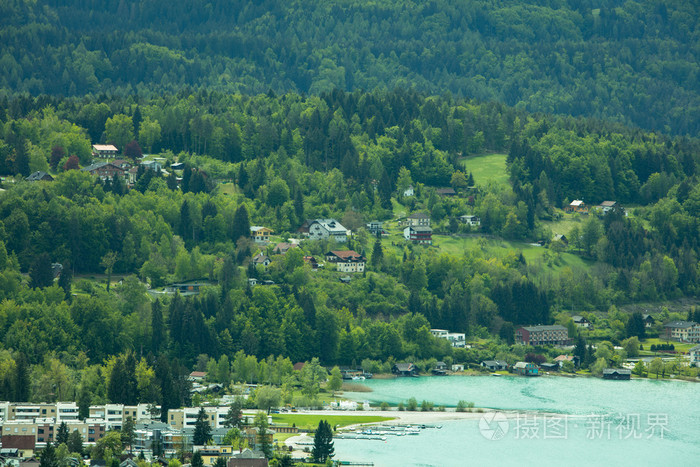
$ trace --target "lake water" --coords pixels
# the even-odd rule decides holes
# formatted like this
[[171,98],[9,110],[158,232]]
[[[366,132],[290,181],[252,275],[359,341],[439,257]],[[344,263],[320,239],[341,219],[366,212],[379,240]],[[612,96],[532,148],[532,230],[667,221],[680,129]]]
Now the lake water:
[[376,466],[555,465],[580,466],[597,465],[634,466],[655,465],[700,466],[700,384],[676,381],[635,380],[629,381],[608,381],[594,378],[538,377],[449,376],[364,381],[374,392],[347,394],[357,400],[396,403],[415,397],[417,401],[428,400],[437,405],[455,406],[459,400],[474,402],[475,406],[519,412],[506,416],[487,412],[479,419],[441,422],[442,429],[424,429],[419,436],[388,436],[386,441],[335,439],[336,460],[371,461]]

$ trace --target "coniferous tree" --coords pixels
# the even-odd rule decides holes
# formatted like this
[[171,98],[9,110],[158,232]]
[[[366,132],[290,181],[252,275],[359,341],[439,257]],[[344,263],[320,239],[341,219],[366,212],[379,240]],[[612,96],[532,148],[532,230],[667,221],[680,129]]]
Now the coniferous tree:
[[[191,467],[204,467],[204,464],[201,451],[197,450],[193,455],[192,459],[191,460]],[[197,445],[196,441],[194,444]]]
[[81,455],[83,454],[83,438],[78,430],[75,430],[69,435],[67,445],[69,452],[73,453],[77,453]]
[[127,417],[121,430],[121,441],[123,446],[129,446],[129,452],[131,453],[132,449],[132,445],[135,438],[135,424],[133,419],[130,415],[129,417]]
[[208,421],[207,415],[203,407],[201,407],[196,419],[194,428],[193,441],[193,445],[206,445],[211,439],[211,427]]
[[51,286],[53,283],[53,279],[52,264],[49,256],[47,253],[43,253],[38,255],[30,270],[30,287],[35,288],[42,288]]
[[249,217],[247,209],[245,205],[241,204],[237,209],[234,216],[233,225],[233,230],[232,241],[237,242],[241,237],[246,238],[250,235],[250,228]]
[[65,300],[70,302],[72,298],[72,279],[73,275],[70,263],[71,262],[65,261],[58,280],[58,285],[64,290]]
[[65,444],[69,443],[68,442],[69,434],[67,425],[65,422],[61,422],[58,429],[56,434],[55,441],[56,445]]
[[59,464],[57,457],[56,459],[56,454],[54,446],[52,443],[48,442],[41,454],[39,467],[57,467]]
[[29,363],[24,353],[19,352],[15,358],[16,370],[14,384],[14,401],[19,402],[28,402],[30,398],[30,388]]
[[383,251],[381,241],[379,238],[375,241],[374,245],[371,260],[374,267],[377,267],[381,266],[383,259]]
[[334,457],[333,434],[330,425],[326,420],[321,420],[315,433],[314,440],[314,446],[312,450],[312,455],[314,462],[321,463],[325,463],[327,459]]
[[151,343],[151,348],[154,354],[158,354],[160,348],[166,344],[165,339],[165,332],[163,323],[162,306],[161,301],[157,299],[152,304],[151,326],[152,330]]
[[242,410],[242,398],[236,397],[230,406],[225,418],[224,422],[224,426],[228,428],[241,428],[243,423]]

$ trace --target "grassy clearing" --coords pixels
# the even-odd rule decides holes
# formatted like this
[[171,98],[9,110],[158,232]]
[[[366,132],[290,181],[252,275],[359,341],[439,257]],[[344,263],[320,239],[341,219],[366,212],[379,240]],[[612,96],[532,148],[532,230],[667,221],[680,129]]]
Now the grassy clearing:
[[476,185],[485,185],[489,183],[493,183],[501,185],[509,185],[508,175],[506,169],[506,161],[507,155],[503,154],[481,154],[483,155],[470,156],[460,160],[466,172],[472,172]]
[[314,429],[318,427],[320,420],[325,420],[333,427],[340,427],[357,424],[374,423],[391,420],[395,418],[389,417],[358,415],[320,415],[298,414],[273,414],[272,419],[274,424],[285,424],[290,426],[294,425],[301,429]]
[[[673,344],[675,351],[680,352],[687,352],[693,347],[698,344],[688,343],[681,343],[670,340],[663,339],[657,338],[644,339],[641,343],[643,344],[645,351],[649,351],[652,344],[653,345],[658,346],[662,344],[666,345],[669,344]],[[658,353],[659,356],[673,356],[673,354]]]

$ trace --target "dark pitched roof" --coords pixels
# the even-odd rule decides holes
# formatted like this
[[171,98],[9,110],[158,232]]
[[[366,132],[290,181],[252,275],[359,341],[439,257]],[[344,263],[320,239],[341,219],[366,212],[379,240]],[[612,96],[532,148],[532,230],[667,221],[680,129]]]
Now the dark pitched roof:
[[25,180],[30,181],[39,181],[43,180],[48,181],[52,181],[53,177],[49,174],[45,172],[41,171],[36,171],[28,176]]
[[523,329],[525,329],[530,332],[537,331],[544,331],[565,330],[569,330],[565,327],[560,325],[538,325],[536,326],[524,326]]
[[697,324],[697,323],[690,321],[674,321],[669,323],[668,323],[663,327],[670,328],[686,328],[691,327]]
[[409,219],[430,219],[430,216],[427,214],[423,212],[417,212],[408,216]]
[[631,370],[627,369],[612,368],[608,368],[603,370],[603,374],[614,374],[616,373],[622,375],[631,375]]

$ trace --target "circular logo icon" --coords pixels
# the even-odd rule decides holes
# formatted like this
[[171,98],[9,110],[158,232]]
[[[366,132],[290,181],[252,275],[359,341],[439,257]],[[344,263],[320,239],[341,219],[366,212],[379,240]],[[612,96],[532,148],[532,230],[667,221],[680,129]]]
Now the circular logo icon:
[[509,430],[509,422],[507,418],[503,413],[497,412],[493,412],[491,413],[485,413],[481,418],[479,422],[479,428],[483,437],[489,440],[499,440],[505,437],[505,436]]

